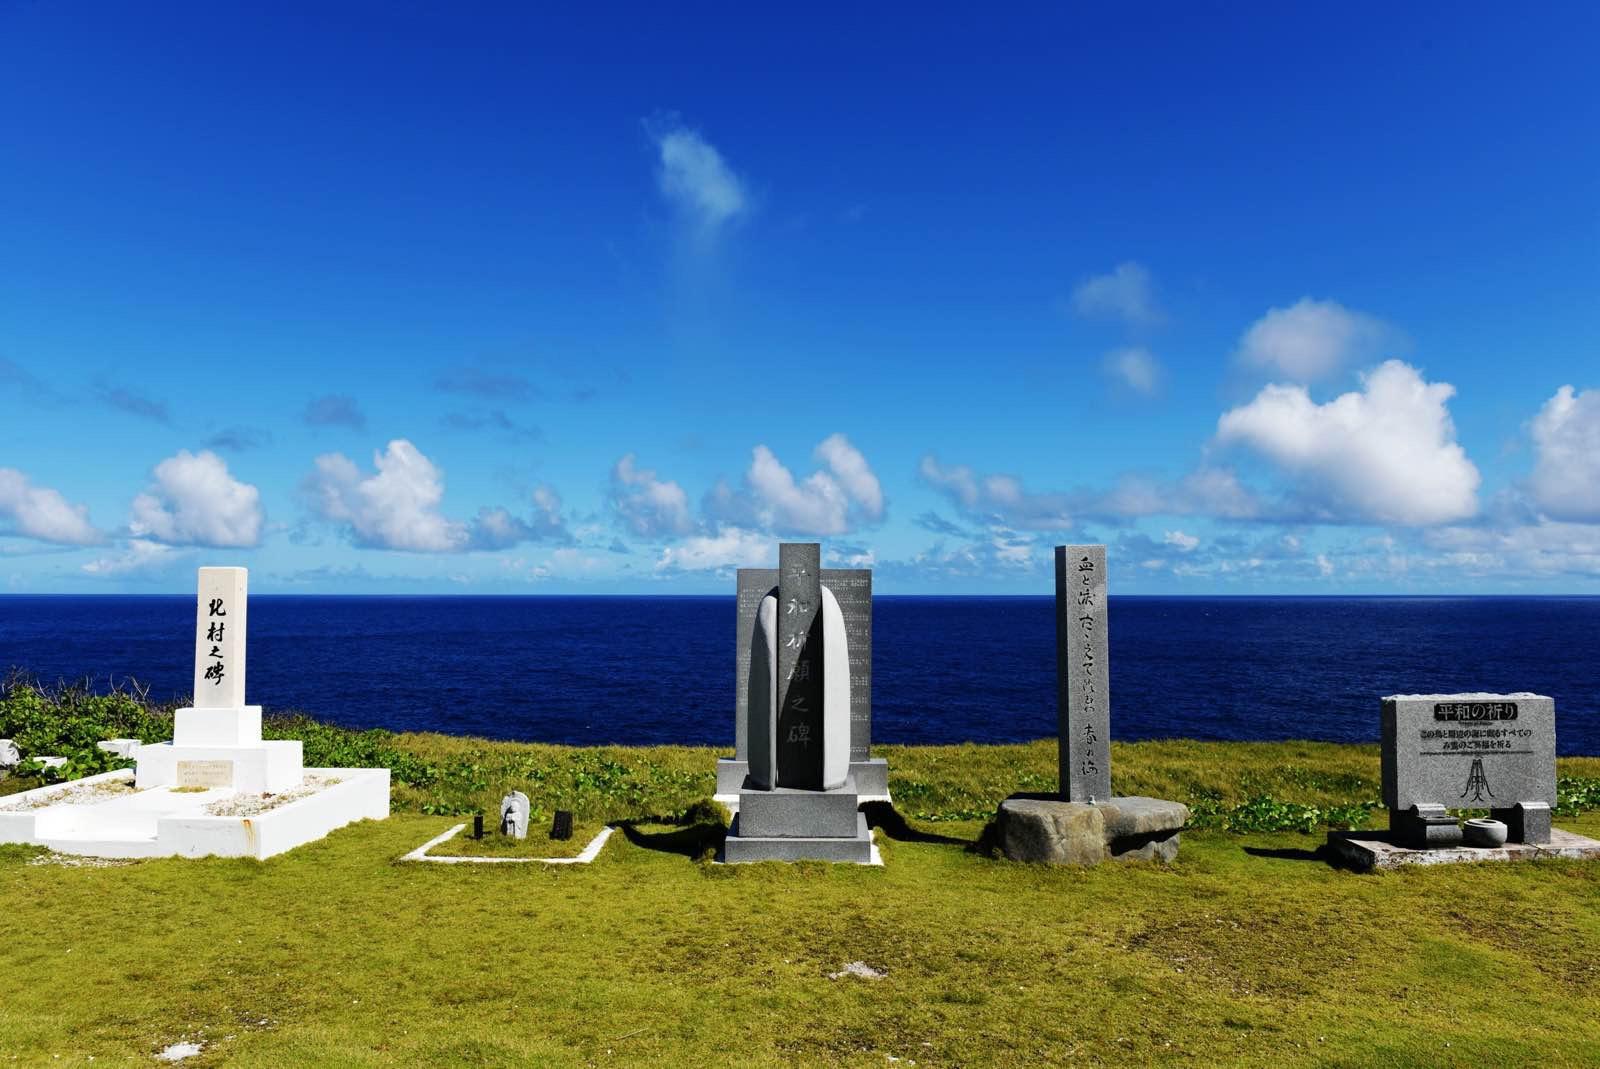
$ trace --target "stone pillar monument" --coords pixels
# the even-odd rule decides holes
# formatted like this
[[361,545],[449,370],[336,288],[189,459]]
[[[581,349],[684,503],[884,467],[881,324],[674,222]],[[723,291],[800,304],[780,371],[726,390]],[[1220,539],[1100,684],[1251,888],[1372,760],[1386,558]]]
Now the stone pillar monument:
[[193,705],[176,710],[173,742],[140,747],[137,758],[136,786],[141,790],[161,786],[227,788],[246,794],[275,794],[297,788],[302,782],[302,747],[299,741],[263,741],[261,731],[261,706],[245,704],[247,613],[247,569],[232,567],[201,567],[198,574]]
[[745,737],[749,769],[738,793],[738,811],[726,841],[725,859],[730,862],[814,859],[868,863],[872,860],[872,843],[851,769],[851,661],[846,623],[837,598],[823,581],[819,543],[781,544],[776,585],[758,603],[751,626]]
[[1062,796],[1070,801],[1093,803],[1111,798],[1109,735],[1110,701],[1105,546],[1056,546],[1056,622],[1058,691],[1059,781]]
[[1055,863],[1093,864],[1106,859],[1173,860],[1178,852],[1179,834],[1189,814],[1182,803],[1137,796],[1112,796],[1110,757],[1110,692],[1106,555],[1104,545],[1056,546],[1055,563],[1059,772],[1059,791],[1055,795],[1016,794],[1001,803],[994,828],[1000,849],[1011,859]]

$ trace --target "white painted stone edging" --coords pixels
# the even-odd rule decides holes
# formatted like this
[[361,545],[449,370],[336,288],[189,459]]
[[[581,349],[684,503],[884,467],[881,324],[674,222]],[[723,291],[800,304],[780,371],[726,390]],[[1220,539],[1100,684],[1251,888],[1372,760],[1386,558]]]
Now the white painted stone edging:
[[607,825],[593,838],[577,856],[556,858],[433,856],[428,854],[429,850],[447,841],[465,829],[466,823],[459,823],[402,857],[400,861],[432,862],[449,864],[466,863],[530,863],[560,865],[567,864],[587,864],[594,861],[609,838],[616,829]]

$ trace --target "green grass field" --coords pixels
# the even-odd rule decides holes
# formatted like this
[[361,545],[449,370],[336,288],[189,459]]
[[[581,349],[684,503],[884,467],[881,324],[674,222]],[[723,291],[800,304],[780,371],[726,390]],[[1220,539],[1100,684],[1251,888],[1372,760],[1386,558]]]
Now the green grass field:
[[[1330,817],[1359,813],[1376,793],[1377,749],[1316,744],[1136,743],[1115,748],[1117,790],[1189,800],[1208,826],[1185,833],[1179,862],[1057,870],[994,860],[974,848],[986,816],[1007,793],[1053,783],[1054,745],[887,748],[897,812],[879,815],[884,869],[811,864],[723,867],[699,861],[719,828],[677,817],[710,789],[714,751],[677,748],[580,750],[425,736],[391,736],[386,743],[437,769],[475,763],[483,800],[520,785],[545,809],[576,799],[586,821],[627,820],[590,867],[401,865],[397,858],[463,818],[426,812],[427,792],[397,783],[395,814],[266,862],[175,859],[83,868],[26,848],[0,847],[0,1064],[147,1064],[169,1043],[198,1041],[205,1052],[184,1065],[679,1065],[683,1066],[1152,1064],[1446,1066],[1600,1064],[1600,865],[1574,862],[1452,866],[1365,877],[1331,868],[1315,856]],[[1591,800],[1600,759],[1565,759],[1559,769],[1571,797]],[[1557,824],[1600,838],[1600,814],[1573,804]],[[830,976],[857,960],[884,972],[882,980]],[[1238,830],[1311,820],[1311,832]],[[597,769],[598,786],[573,783]]]

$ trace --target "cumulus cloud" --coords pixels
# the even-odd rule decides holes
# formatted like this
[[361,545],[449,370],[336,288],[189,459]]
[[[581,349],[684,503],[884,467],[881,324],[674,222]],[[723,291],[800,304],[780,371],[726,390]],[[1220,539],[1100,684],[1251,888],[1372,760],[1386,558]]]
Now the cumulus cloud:
[[217,547],[252,547],[259,544],[263,518],[258,488],[233,478],[225,462],[216,454],[206,450],[196,454],[183,450],[161,462],[154,468],[152,485],[133,499],[128,529],[137,537],[174,545],[199,545]]
[[329,426],[341,426],[357,430],[365,429],[366,419],[354,398],[347,395],[334,394],[315,398],[308,403],[302,417],[307,425],[316,427]]
[[1086,279],[1074,289],[1071,299],[1072,308],[1078,314],[1085,317],[1118,319],[1132,326],[1145,326],[1159,323],[1163,317],[1153,295],[1150,272],[1137,262],[1125,262],[1115,267],[1111,272]]
[[508,548],[528,541],[546,541],[569,542],[573,539],[561,515],[563,501],[551,487],[540,485],[531,495],[532,511],[529,519],[519,518],[503,507],[481,508],[472,523],[469,538],[470,548],[490,550]]
[[9,468],[0,468],[0,518],[6,521],[8,533],[48,542],[73,545],[87,545],[103,541],[103,535],[90,524],[87,506],[71,504],[58,490],[34,485],[23,472]]
[[706,513],[716,519],[742,526],[753,526],[783,534],[825,536],[848,533],[859,523],[877,521],[885,515],[885,504],[881,484],[863,454],[842,434],[830,435],[813,450],[813,459],[825,466],[799,481],[765,444],[754,447],[742,490],[735,491],[720,483],[705,500]]
[[718,570],[770,566],[775,563],[777,550],[772,540],[761,532],[729,525],[712,535],[695,535],[663,549],[654,567],[656,573]]
[[91,575],[108,578],[123,577],[161,572],[174,566],[178,562],[187,558],[188,554],[163,543],[135,538],[123,544],[121,552],[109,557],[98,558],[82,565],[82,571]]
[[1333,300],[1319,301],[1306,296],[1288,308],[1272,308],[1245,331],[1235,354],[1240,364],[1284,376],[1295,382],[1312,382],[1350,364],[1375,359],[1383,346],[1396,340],[1396,332],[1376,318],[1349,310]]
[[315,469],[303,485],[316,512],[324,518],[345,525],[353,541],[360,546],[418,552],[449,552],[466,548],[471,534],[466,524],[445,518],[438,510],[444,493],[443,473],[407,439],[395,439],[381,452],[373,453],[374,473],[366,476],[352,460],[339,453],[324,454],[315,459]]
[[1106,356],[1104,363],[1105,372],[1114,379],[1140,394],[1148,396],[1157,392],[1161,379],[1161,368],[1154,356],[1147,349],[1140,347],[1129,347],[1116,350]]
[[1254,519],[1263,517],[1270,511],[1230,468],[1204,464],[1176,481],[1168,481],[1133,473],[1123,475],[1109,491],[1081,495],[1076,501],[1078,511],[1088,517],[1121,520],[1160,515],[1199,515],[1230,519]]
[[1016,477],[1005,474],[980,475],[967,465],[944,466],[932,454],[923,456],[919,466],[919,475],[925,482],[944,492],[957,507],[988,522],[1025,530],[1066,530],[1073,526],[1070,500],[1065,493],[1030,493]]
[[1578,394],[1571,385],[1564,385],[1543,405],[1530,427],[1538,458],[1528,487],[1538,507],[1552,519],[1595,523],[1600,521],[1600,390],[1586,390]]
[[612,470],[609,503],[614,515],[631,532],[644,538],[685,534],[693,529],[687,494],[677,482],[658,480],[656,471],[638,467],[634,454],[628,453],[619,460]]
[[669,115],[650,120],[644,125],[658,153],[656,178],[661,194],[680,214],[704,231],[714,231],[748,210],[749,199],[742,181],[729,167],[721,153],[696,131],[684,125],[678,117]]
[[1325,404],[1315,404],[1304,386],[1268,385],[1250,402],[1221,416],[1216,437],[1220,444],[1245,446],[1267,458],[1294,480],[1301,499],[1325,520],[1427,526],[1462,519],[1475,514],[1480,474],[1458,443],[1446,403],[1455,391],[1448,383],[1426,383],[1416,369],[1392,359],[1362,377],[1362,389],[1342,395]]

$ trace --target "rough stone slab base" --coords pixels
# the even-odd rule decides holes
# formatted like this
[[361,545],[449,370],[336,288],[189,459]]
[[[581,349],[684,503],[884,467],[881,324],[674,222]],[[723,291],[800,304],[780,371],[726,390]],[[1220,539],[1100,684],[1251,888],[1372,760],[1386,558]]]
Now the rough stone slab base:
[[214,816],[205,811],[210,804],[241,798],[241,793],[225,787],[183,792],[167,786],[95,796],[89,790],[97,785],[133,781],[133,771],[124,770],[0,798],[0,842],[40,845],[60,853],[106,858],[195,857],[209,856],[266,858],[322,838],[334,829],[362,819],[385,819],[389,814],[389,769],[306,769],[306,775],[335,781],[311,793],[249,816]]
[[829,791],[777,788],[770,790],[753,789],[748,786],[741,790],[739,806],[740,834],[751,837],[851,838],[856,832],[859,802],[853,778],[848,774],[842,787]]
[[1553,827],[1548,842],[1542,844],[1508,843],[1499,847],[1456,846],[1426,849],[1419,849],[1398,845],[1391,841],[1387,833],[1374,831],[1330,832],[1328,836],[1328,850],[1341,863],[1362,872],[1416,865],[1503,861],[1523,861],[1544,858],[1600,859],[1600,842]]
[[[885,758],[875,758],[864,761],[851,761],[849,775],[855,779],[860,802],[893,802],[889,792],[887,762]],[[748,762],[730,758],[722,758],[717,760],[717,784],[714,799],[736,812],[740,803],[739,794],[748,775]]]
[[998,843],[1005,856],[1014,860],[1045,863],[1091,865],[1106,860],[1174,860],[1177,856],[1180,832],[1188,817],[1188,808],[1181,803],[1138,796],[1116,797],[1100,803],[1075,803],[1050,795],[1019,794],[1002,801],[996,817]]
[[817,860],[862,864],[879,864],[866,816],[857,813],[856,830],[854,836],[837,838],[757,837],[740,835],[742,814],[735,817],[726,839],[722,860],[728,863],[744,863],[773,860],[778,861]]

